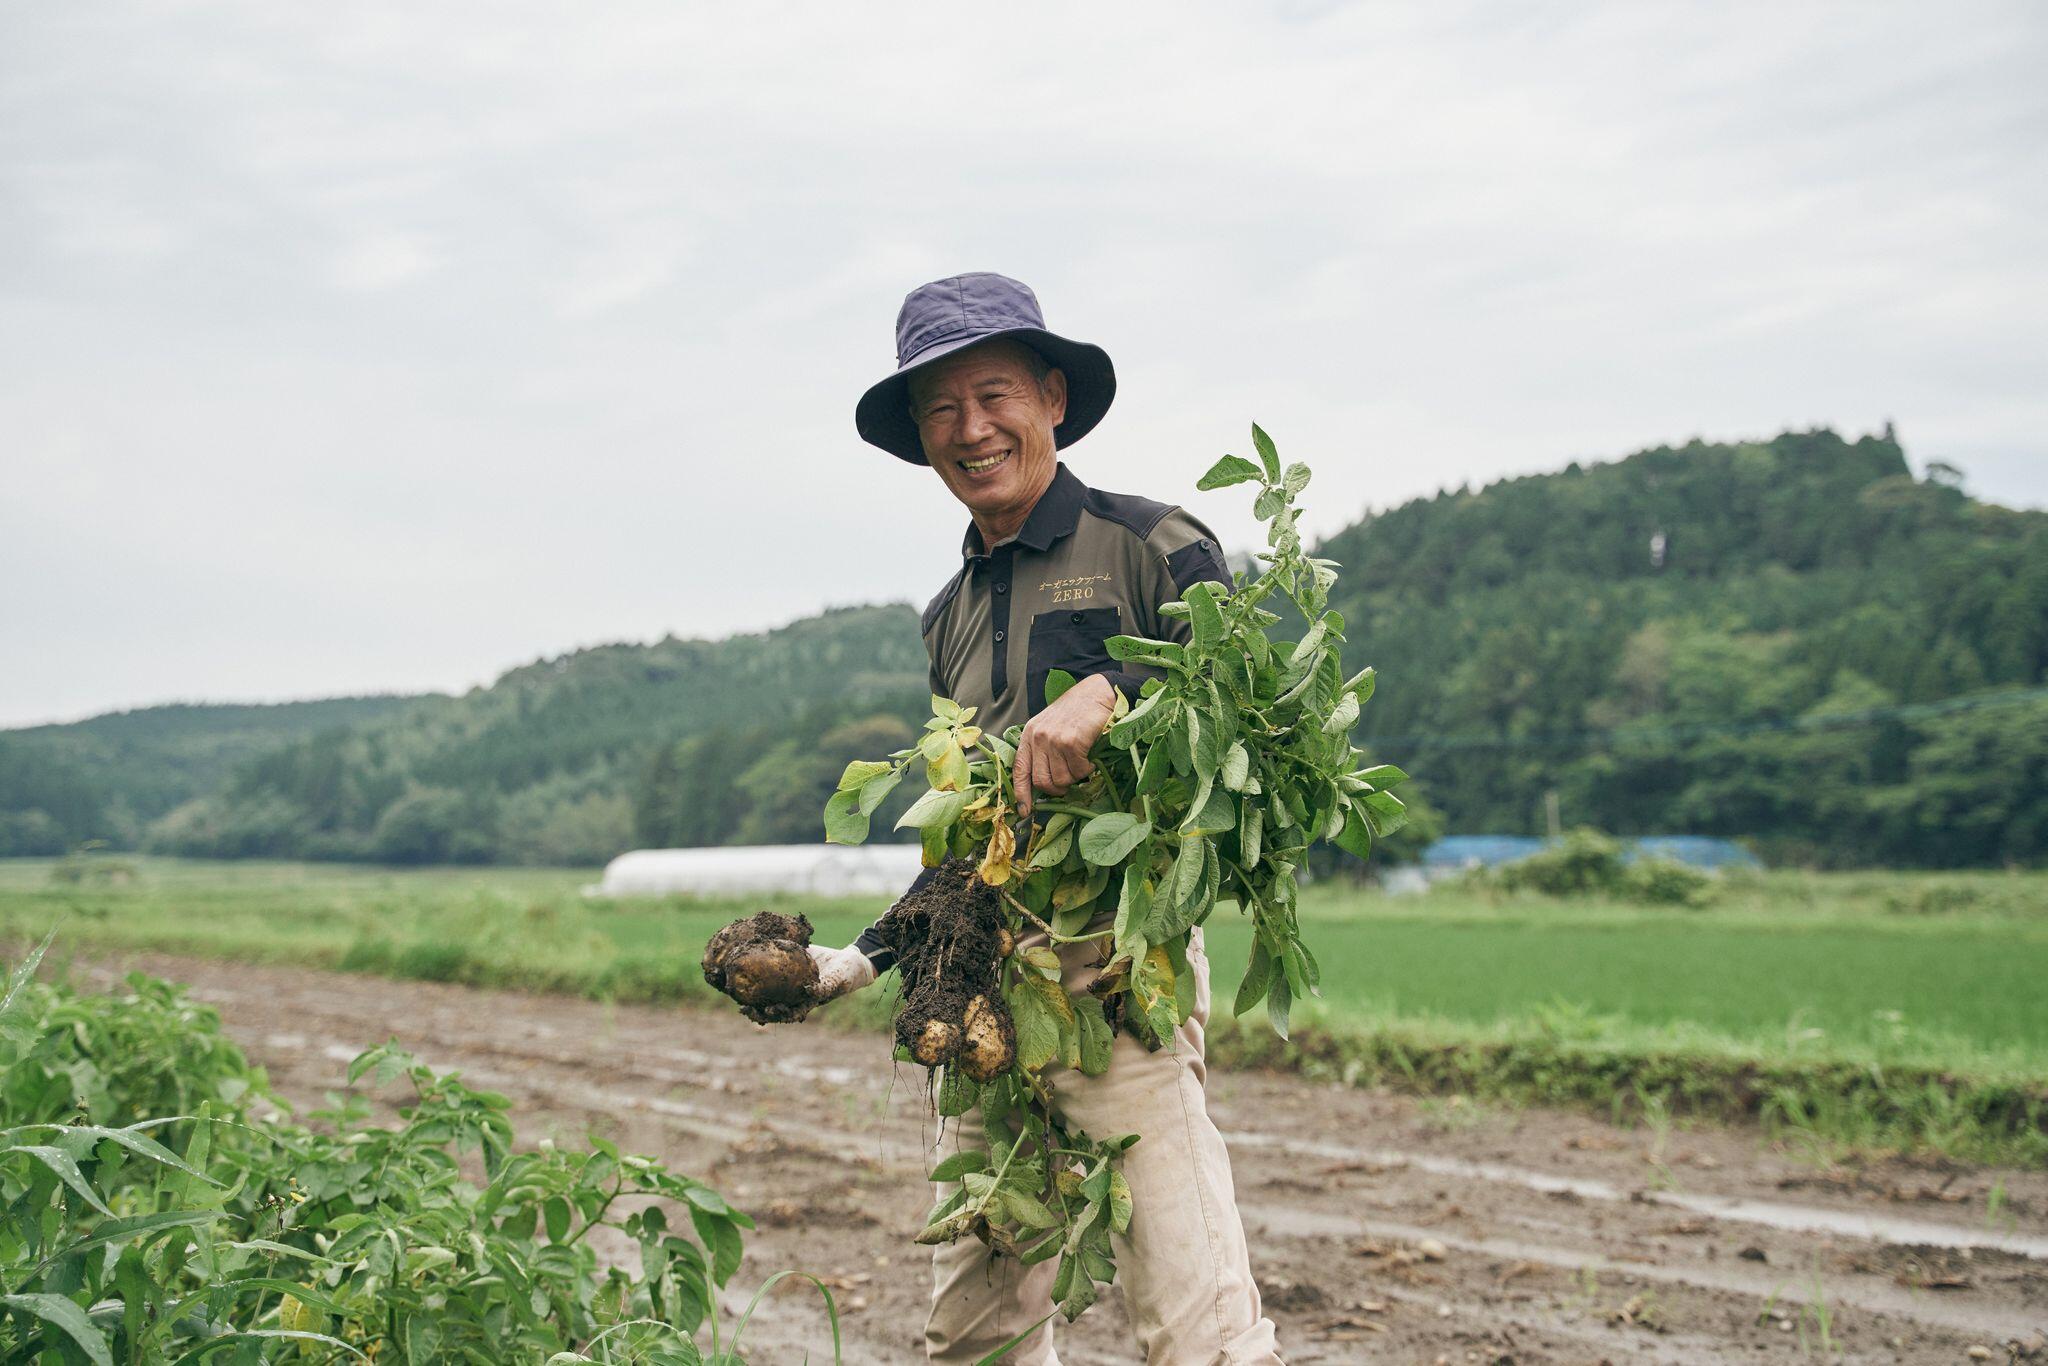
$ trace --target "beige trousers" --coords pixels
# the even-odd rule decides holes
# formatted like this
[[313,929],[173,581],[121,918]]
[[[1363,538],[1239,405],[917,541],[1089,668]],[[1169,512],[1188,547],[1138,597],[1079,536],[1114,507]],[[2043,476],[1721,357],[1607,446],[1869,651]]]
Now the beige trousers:
[[[1210,1007],[1209,971],[1200,928],[1194,929],[1187,959],[1198,983],[1195,1008],[1172,1047],[1152,1052],[1120,1029],[1115,1036],[1111,1066],[1097,1078],[1052,1063],[1043,1075],[1054,1086],[1054,1110],[1065,1123],[1095,1138],[1134,1132],[1143,1136],[1122,1158],[1122,1171],[1132,1190],[1134,1213],[1129,1232],[1111,1239],[1128,1318],[1145,1361],[1153,1366],[1278,1363],[1274,1324],[1264,1316],[1236,1203],[1227,1149],[1205,1109],[1204,1030]],[[965,1236],[933,1251],[934,1292],[926,1333],[927,1357],[934,1362],[976,1362],[1049,1313],[1057,1258],[1028,1267]],[[1096,945],[1061,945],[1065,989],[1082,992],[1096,975]],[[1052,1342],[1056,1316],[1005,1359],[1020,1366],[1059,1366]],[[949,1123],[940,1143],[941,1154],[981,1144],[982,1122],[976,1111]],[[935,1185],[935,1198],[944,1199],[957,1185]],[[1024,945],[1046,942],[1041,932],[1023,937]]]

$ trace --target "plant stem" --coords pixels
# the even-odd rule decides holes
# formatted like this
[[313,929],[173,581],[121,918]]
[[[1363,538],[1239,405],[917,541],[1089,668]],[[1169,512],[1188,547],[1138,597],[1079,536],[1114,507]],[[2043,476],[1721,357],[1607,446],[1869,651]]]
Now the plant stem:
[[1005,889],[1000,894],[1010,906],[1046,934],[1052,943],[1074,943],[1087,942],[1114,934],[1112,929],[1078,936],[1059,935],[1050,924],[1027,908]]

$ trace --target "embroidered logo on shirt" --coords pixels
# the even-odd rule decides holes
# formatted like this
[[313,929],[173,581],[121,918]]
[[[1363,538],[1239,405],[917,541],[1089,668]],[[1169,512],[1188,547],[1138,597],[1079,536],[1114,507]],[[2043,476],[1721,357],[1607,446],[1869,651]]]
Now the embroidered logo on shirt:
[[1106,584],[1112,580],[1112,574],[1102,573],[1039,582],[1038,588],[1040,592],[1050,592],[1050,602],[1054,604],[1090,599],[1095,596],[1094,584],[1101,583]]

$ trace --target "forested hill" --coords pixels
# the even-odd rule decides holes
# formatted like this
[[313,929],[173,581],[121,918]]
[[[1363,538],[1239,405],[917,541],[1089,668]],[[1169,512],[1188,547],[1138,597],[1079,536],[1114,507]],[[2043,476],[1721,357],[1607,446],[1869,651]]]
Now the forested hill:
[[106,714],[80,722],[0,731],[0,854],[59,852],[84,839],[101,838],[132,846],[149,823],[193,796],[220,790],[240,764],[301,737],[394,715],[417,699],[404,696],[366,696],[271,704],[171,704]]
[[[1347,528],[1323,548],[1346,567],[1335,603],[1347,616],[1348,656],[1381,671],[1360,739],[1419,776],[1416,787],[1456,831],[1540,831],[1545,794],[1555,790],[1564,820],[1624,832],[1697,832],[1753,837],[1771,854],[1831,863],[1974,864],[2041,861],[2048,846],[2048,700],[1959,709],[1956,698],[2001,702],[2048,682],[2048,516],[1975,502],[1942,466],[1917,481],[1890,437],[1847,442],[1824,430],[1743,445],[1696,444],[1415,501]],[[815,840],[821,806],[845,760],[885,752],[909,738],[923,700],[925,671],[913,610],[893,605],[832,611],[762,635],[587,649],[525,666],[466,696],[298,704],[288,735],[232,727],[232,709],[165,709],[0,735],[0,853],[52,851],[93,836],[168,852],[418,861],[596,862],[630,845]],[[179,743],[111,749],[122,730],[179,732],[180,717],[193,728]],[[220,739],[201,761],[196,712],[217,712]]]
[[1555,788],[1566,824],[1751,836],[1781,854],[1829,862],[1972,863],[2040,860],[2048,846],[2048,702],[1947,711],[1920,705],[2048,683],[2048,515],[1975,502],[1945,466],[1915,481],[1895,440],[1813,431],[1761,443],[1657,448],[1620,461],[1415,501],[1333,536],[1323,551],[1346,566],[1337,601],[1355,649],[1382,674],[1360,737],[1419,776],[1455,831],[1540,831],[1544,793]]

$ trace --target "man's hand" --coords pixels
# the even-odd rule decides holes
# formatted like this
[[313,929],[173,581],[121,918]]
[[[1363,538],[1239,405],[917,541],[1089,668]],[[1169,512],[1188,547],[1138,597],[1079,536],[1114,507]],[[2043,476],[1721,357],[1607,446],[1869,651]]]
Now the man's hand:
[[830,1001],[874,982],[877,974],[867,955],[854,947],[836,948],[808,945],[807,952],[817,967],[819,976],[817,992],[820,1001]]
[[1023,726],[1013,770],[1013,789],[1017,811],[1028,818],[1032,810],[1035,792],[1059,797],[1094,771],[1088,752],[1109,724],[1116,695],[1113,685],[1104,676],[1092,675],[1080,680]]

